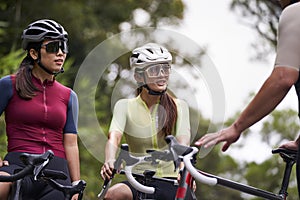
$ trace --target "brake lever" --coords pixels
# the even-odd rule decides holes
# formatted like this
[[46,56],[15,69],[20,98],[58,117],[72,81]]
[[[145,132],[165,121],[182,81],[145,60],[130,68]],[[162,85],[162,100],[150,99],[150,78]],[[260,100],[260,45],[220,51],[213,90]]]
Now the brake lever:
[[34,175],[34,179],[35,181],[38,180],[38,177],[41,173],[45,166],[49,163],[49,159],[46,159],[42,164],[34,167],[33,173]]
[[165,140],[169,146],[170,151],[173,157],[174,167],[175,168],[174,171],[175,171],[179,168],[180,164],[182,161],[182,157],[193,151],[193,149],[191,147],[182,145],[177,142],[176,138],[172,135],[169,135],[165,137]]

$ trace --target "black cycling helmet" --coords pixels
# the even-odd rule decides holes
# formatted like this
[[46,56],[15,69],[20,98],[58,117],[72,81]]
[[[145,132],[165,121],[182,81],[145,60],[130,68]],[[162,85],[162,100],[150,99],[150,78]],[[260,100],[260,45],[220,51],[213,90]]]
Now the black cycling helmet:
[[29,43],[34,42],[41,42],[45,39],[49,38],[50,39],[58,39],[66,41],[68,40],[68,34],[60,24],[52,20],[47,19],[43,19],[34,22],[28,25],[28,27],[24,30],[21,39],[22,37],[22,48],[27,51],[28,45]]

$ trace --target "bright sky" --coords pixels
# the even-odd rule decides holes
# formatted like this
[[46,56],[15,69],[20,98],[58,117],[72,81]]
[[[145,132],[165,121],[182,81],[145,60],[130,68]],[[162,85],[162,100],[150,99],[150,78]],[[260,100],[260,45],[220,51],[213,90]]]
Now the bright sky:
[[[254,50],[250,45],[258,37],[255,32],[255,31],[247,27],[239,21],[239,16],[229,10],[229,4],[232,0],[224,0],[216,2],[214,1],[198,1],[184,0],[187,6],[184,23],[179,31],[194,40],[202,46],[208,46],[208,55],[217,68],[222,79],[225,90],[226,100],[226,116],[228,117],[244,107],[249,93],[258,90],[272,70],[275,57],[275,53],[270,58],[268,62],[250,62],[250,58],[253,54]],[[297,103],[294,91],[291,92],[279,108],[290,106],[297,109]]]
[[[264,63],[258,62],[250,62],[250,58],[254,51],[250,45],[258,37],[254,30],[247,27],[238,20],[239,16],[229,10],[229,4],[232,0],[212,1],[203,1],[183,0],[187,7],[185,13],[184,21],[180,29],[174,30],[181,33],[195,41],[201,46],[208,46],[208,55],[216,67],[221,77],[225,91],[226,105],[225,118],[232,116],[236,111],[240,111],[249,101],[247,98],[250,92],[257,92],[260,87],[273,69],[273,63],[275,58],[275,54],[270,56],[269,61]],[[248,161],[254,160],[259,162],[263,160],[266,156],[257,156],[257,154],[252,154],[247,151],[235,151],[233,147],[228,153]],[[277,109],[290,107],[296,110],[297,105],[296,95],[293,88]],[[247,144],[244,149],[249,149],[249,146],[256,148],[260,148],[260,155],[270,155],[270,148],[258,143],[256,139],[246,138]],[[209,114],[204,105],[200,110],[205,114]],[[200,101],[210,101],[204,95]],[[259,138],[259,133],[255,133],[252,137]],[[252,128],[257,129],[258,124]]]

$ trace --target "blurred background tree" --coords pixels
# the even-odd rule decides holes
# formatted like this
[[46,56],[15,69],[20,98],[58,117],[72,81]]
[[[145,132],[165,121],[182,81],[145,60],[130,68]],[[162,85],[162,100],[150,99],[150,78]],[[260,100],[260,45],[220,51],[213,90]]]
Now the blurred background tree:
[[[19,64],[24,56],[24,52],[21,48],[21,38],[22,30],[30,23],[38,19],[47,18],[54,19],[63,25],[69,34],[69,45],[70,51],[65,66],[66,72],[56,78],[67,86],[72,87],[80,66],[88,54],[99,44],[113,35],[125,30],[148,27],[160,27],[164,25],[179,25],[184,18],[185,5],[182,0],[156,0],[152,1],[142,0],[116,0],[112,1],[96,0],[67,0],[63,1],[53,0],[46,0],[42,2],[38,0],[1,0],[0,5],[0,77],[13,73],[17,70]],[[231,8],[242,18],[242,22],[256,29],[262,40],[253,45],[260,50],[256,58],[263,58],[269,50],[274,50],[276,43],[276,32],[279,15],[281,11],[275,1],[257,0],[253,1],[241,0],[233,0]],[[242,163],[227,155],[221,154],[219,149],[215,148],[208,156],[198,161],[197,167],[214,174],[223,175],[236,181],[257,184],[266,181],[266,169],[277,169],[282,171],[282,161],[271,158],[262,164],[252,163]],[[129,52],[116,60],[105,71],[105,77],[99,81],[95,98],[95,108],[98,120],[102,124],[103,132],[107,133],[111,117],[111,96],[118,80],[123,79],[122,74],[128,71],[128,62]],[[95,199],[103,182],[100,178],[99,173],[102,163],[92,155],[88,148],[79,140],[82,178],[88,183],[85,193],[84,200]],[[293,139],[299,129],[295,119],[296,112],[288,111],[279,111],[273,113],[263,126],[261,131],[267,139],[274,135],[281,135],[277,142],[284,138]],[[246,199],[243,195],[238,192],[219,187],[215,188],[198,184],[196,195],[202,199]],[[205,133],[210,124],[210,120],[203,117],[198,110],[190,108],[191,123],[197,124],[197,130],[193,130],[194,138],[198,138]],[[0,118],[0,154],[1,158],[6,152],[6,142],[4,118],[2,114]],[[275,175],[267,188],[277,193],[280,179]],[[143,39],[135,38],[132,47],[145,42],[150,36],[146,34]],[[187,62],[174,55],[175,64],[185,66]],[[203,56],[205,49],[201,49],[193,55]],[[117,175],[113,182],[124,180],[123,176]],[[297,200],[297,194],[292,193],[289,198]],[[101,151],[105,150],[103,146],[96,146]],[[270,142],[270,150],[276,145]],[[184,91],[187,86],[179,86]],[[164,45],[168,47],[168,41]],[[111,55],[114,52],[106,52]],[[286,121],[290,122],[287,127]],[[251,175],[254,170],[255,176]],[[181,51],[179,46],[177,52]],[[213,126],[218,127],[218,123]],[[143,20],[139,19],[143,16]]]
[[255,55],[253,55],[253,59],[257,59],[262,60],[272,52],[274,52],[275,48],[277,44],[277,29],[279,17],[282,11],[282,10],[277,0],[271,0],[267,1],[263,0],[255,0],[251,1],[245,0],[232,0],[231,2],[230,9],[238,15],[239,21],[249,27],[253,28],[257,33],[257,40],[253,41],[252,45],[255,50]]

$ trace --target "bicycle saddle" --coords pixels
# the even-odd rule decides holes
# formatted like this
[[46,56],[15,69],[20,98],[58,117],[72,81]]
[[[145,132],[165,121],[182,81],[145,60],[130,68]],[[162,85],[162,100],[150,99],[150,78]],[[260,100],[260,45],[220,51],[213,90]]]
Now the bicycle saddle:
[[287,159],[291,160],[296,161],[297,157],[298,151],[289,149],[281,148],[276,148],[278,149],[273,149],[272,152],[272,154],[277,154],[278,152],[283,159]]

